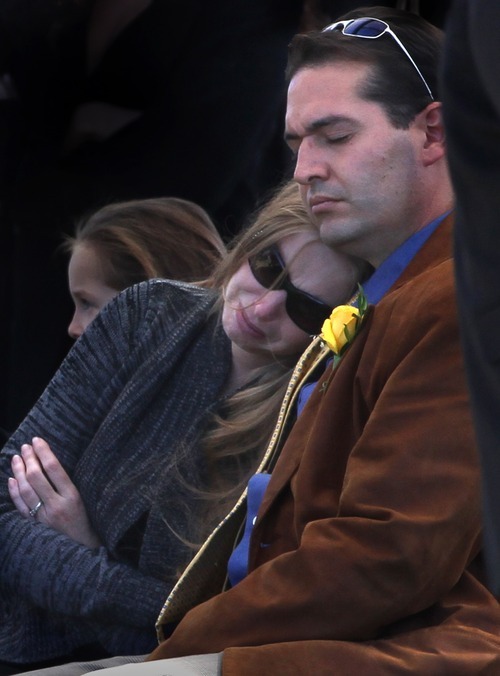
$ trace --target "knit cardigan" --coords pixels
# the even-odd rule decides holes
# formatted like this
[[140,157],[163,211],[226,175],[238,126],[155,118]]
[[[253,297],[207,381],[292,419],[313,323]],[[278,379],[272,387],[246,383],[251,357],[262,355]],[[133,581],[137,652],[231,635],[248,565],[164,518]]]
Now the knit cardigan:
[[[231,345],[212,309],[215,299],[214,292],[181,283],[156,280],[128,288],[105,308],[75,345],[35,406],[0,453],[0,660],[25,663],[67,655],[77,647],[98,641],[110,654],[140,654],[155,647],[154,623],[186,554],[176,533],[182,534],[187,522],[185,505],[171,508],[166,516],[164,497],[177,496],[192,468],[197,472],[201,461],[195,441],[217,401],[231,364]],[[92,524],[103,545],[97,549],[88,548],[38,522],[21,517],[11,501],[7,487],[11,457],[36,435],[47,441],[80,492]],[[175,468],[177,452],[187,449],[184,472],[167,471],[170,462]]]

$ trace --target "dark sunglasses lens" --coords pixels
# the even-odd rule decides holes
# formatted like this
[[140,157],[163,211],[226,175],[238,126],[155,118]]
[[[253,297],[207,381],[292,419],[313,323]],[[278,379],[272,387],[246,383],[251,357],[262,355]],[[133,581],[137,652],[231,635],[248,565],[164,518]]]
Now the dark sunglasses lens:
[[296,292],[287,292],[286,309],[291,320],[302,330],[311,335],[317,335],[321,330],[324,320],[329,316],[331,309],[327,305],[301,294]]
[[288,316],[300,329],[311,335],[319,334],[323,322],[329,315],[332,309],[328,306],[293,287],[288,278],[283,278],[284,266],[277,252],[270,248],[264,250],[258,254],[249,258],[249,266],[257,282],[267,289],[284,289],[287,293],[285,306]]
[[256,280],[265,288],[270,288],[275,284],[279,277],[283,272],[283,267],[276,255],[271,249],[267,249],[252,257],[249,260],[250,268]]
[[363,19],[355,20],[343,29],[343,33],[347,35],[356,35],[375,38],[380,36],[386,31],[386,24],[376,19],[368,19]]

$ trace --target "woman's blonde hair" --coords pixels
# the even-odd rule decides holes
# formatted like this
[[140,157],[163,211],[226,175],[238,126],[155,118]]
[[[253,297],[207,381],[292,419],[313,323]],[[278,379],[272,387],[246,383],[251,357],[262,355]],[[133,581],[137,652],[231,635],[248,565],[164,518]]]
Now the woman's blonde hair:
[[[208,467],[208,489],[197,492],[202,504],[206,501],[199,530],[201,540],[232,506],[256,468],[268,444],[292,370],[301,353],[296,353],[285,360],[276,360],[257,371],[251,384],[227,397],[219,410],[213,417],[201,440],[201,444]],[[211,285],[222,290],[237,271],[250,257],[290,235],[312,231],[317,232],[303,203],[296,182],[290,182],[281,187],[257,214],[252,225],[235,239],[229,253],[218,265],[211,280]],[[364,271],[364,265],[360,260],[358,282]],[[218,306],[219,312],[222,304],[222,298]]]
[[317,232],[304,205],[300,196],[298,184],[291,180],[281,186],[255,214],[251,225],[240,233],[231,243],[229,252],[216,267],[212,279],[212,286],[223,289],[241,266],[252,256],[290,235],[311,231]]
[[213,222],[205,210],[191,201],[172,197],[160,197],[119,202],[104,206],[77,224],[74,236],[66,239],[64,247],[71,254],[77,245],[89,245],[99,260],[102,270],[104,283],[111,288],[120,291],[136,283],[154,278],[165,278],[188,282],[202,282],[212,274],[214,267],[226,252],[225,246]]

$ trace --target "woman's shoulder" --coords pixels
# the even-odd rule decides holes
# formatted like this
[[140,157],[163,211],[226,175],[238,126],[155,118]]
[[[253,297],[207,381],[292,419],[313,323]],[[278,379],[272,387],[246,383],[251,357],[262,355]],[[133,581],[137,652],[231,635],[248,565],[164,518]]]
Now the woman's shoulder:
[[107,304],[88,328],[78,342],[83,344],[94,343],[101,345],[113,344],[117,350],[120,345],[129,350],[134,344],[161,340],[174,329],[183,332],[192,330],[193,326],[204,326],[218,296],[218,292],[189,284],[159,278],[134,285],[124,290]]
[[167,297],[173,300],[177,298],[185,301],[191,299],[194,304],[201,299],[214,299],[217,295],[217,291],[191,283],[167,279],[155,278],[138,284],[129,288],[139,293],[146,293],[155,298],[162,298]]
[[[213,305],[218,296],[216,291],[187,283],[163,279],[154,279],[137,284],[126,289],[117,296],[115,300],[116,309],[120,312],[124,312],[128,315],[148,315],[150,319],[153,314],[173,314],[199,311],[205,311]],[[115,301],[111,301],[110,306]]]

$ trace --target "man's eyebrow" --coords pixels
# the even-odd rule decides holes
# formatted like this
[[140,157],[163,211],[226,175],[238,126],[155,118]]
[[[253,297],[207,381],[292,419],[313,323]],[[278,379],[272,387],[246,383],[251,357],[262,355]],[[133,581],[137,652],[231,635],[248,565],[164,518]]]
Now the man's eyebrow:
[[303,135],[307,135],[325,127],[332,126],[348,122],[352,122],[351,118],[346,116],[334,115],[328,115],[330,116],[323,117],[313,121],[305,127],[305,133],[301,135],[285,131],[284,140],[288,142],[300,139]]

